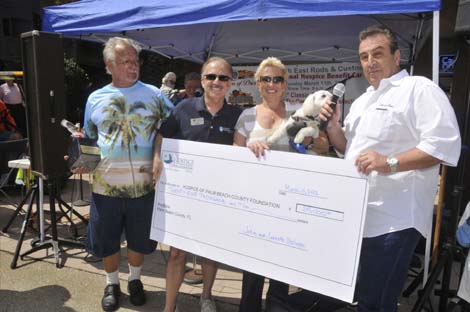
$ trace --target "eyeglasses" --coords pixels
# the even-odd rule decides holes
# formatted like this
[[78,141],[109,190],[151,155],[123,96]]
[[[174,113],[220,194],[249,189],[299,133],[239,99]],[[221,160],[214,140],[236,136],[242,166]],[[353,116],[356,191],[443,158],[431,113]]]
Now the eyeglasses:
[[284,77],[280,76],[276,76],[272,77],[268,76],[261,76],[260,79],[260,81],[265,83],[269,83],[273,82],[275,84],[280,84],[284,82],[285,81]]
[[218,78],[219,81],[226,82],[232,79],[232,78],[226,75],[207,74],[206,74],[204,76],[205,79],[212,81],[216,80]]

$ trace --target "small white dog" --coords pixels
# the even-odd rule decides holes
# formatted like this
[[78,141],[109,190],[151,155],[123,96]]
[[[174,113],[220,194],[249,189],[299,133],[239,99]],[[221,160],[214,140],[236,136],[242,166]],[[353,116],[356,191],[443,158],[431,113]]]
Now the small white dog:
[[283,136],[291,135],[291,129],[295,129],[297,125],[301,124],[300,130],[295,134],[294,143],[301,144],[306,137],[310,137],[317,138],[319,135],[319,128],[320,120],[318,116],[321,108],[325,103],[327,99],[331,99],[332,95],[330,92],[323,90],[319,90],[308,96],[302,105],[294,114],[290,116],[287,122],[283,126],[278,128],[267,140],[267,144],[270,146],[277,142]]

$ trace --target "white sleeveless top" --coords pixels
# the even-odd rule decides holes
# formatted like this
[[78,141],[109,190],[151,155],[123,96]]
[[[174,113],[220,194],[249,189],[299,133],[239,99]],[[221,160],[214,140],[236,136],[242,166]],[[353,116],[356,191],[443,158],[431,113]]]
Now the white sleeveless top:
[[[254,141],[266,141],[267,139],[277,128],[267,129],[262,127],[256,120],[256,110],[257,106],[255,106],[244,110],[240,116],[234,129],[240,134],[246,138],[246,142],[247,144]],[[285,151],[294,151],[289,144],[289,140],[287,136],[283,137],[271,147],[272,150]],[[284,121],[279,126],[283,125],[287,120],[290,115],[296,111],[288,111],[286,107],[286,116]]]

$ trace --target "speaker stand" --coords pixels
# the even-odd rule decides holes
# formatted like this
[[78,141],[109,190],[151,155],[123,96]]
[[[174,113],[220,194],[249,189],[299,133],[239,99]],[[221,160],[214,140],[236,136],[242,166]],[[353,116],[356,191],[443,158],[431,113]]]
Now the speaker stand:
[[[73,230],[73,236],[75,239],[79,237],[77,227],[75,223],[72,219],[71,216],[72,214],[79,218],[85,225],[88,225],[88,220],[71,206],[69,205],[58,195],[56,198],[60,210],[61,210],[62,214],[63,215],[58,218],[57,218],[56,222],[60,220],[64,216],[68,221],[72,230]],[[63,207],[63,206],[67,208],[67,212]]]
[[[34,192],[36,192],[37,185],[34,185],[29,189],[24,197],[20,203],[17,207],[12,216],[11,216],[9,220],[2,230],[3,233],[7,233],[9,228],[15,219],[20,213],[21,212],[24,205],[30,197],[32,197]],[[25,220],[26,218],[26,214],[24,218]],[[28,226],[28,222],[27,224],[24,226]]]
[[[54,255],[56,266],[57,268],[61,267],[60,258],[62,251],[62,247],[65,246],[79,248],[83,249],[84,247],[83,243],[77,241],[58,238],[57,227],[57,220],[55,206],[56,199],[59,203],[59,205],[64,202],[56,194],[56,186],[55,179],[49,177],[48,181],[51,222],[51,237],[44,237],[43,224],[43,217],[40,222],[41,230],[39,239],[32,244],[32,248],[20,255],[21,248],[24,238],[26,230],[26,225],[30,218],[32,208],[35,197],[39,195],[37,186],[32,193],[29,205],[26,212],[26,216],[24,221],[13,259],[10,267],[14,270],[17,266],[17,261],[19,256],[23,260],[27,256],[37,251],[44,249],[52,248]],[[40,216],[43,215],[42,206],[39,206],[39,210]],[[42,181],[42,176],[38,178]]]
[[439,306],[439,311],[447,311],[447,307],[450,294],[450,284],[454,255],[458,254],[462,250],[456,243],[455,235],[457,227],[463,187],[455,185],[451,195],[453,200],[453,206],[451,211],[450,230],[439,249],[439,255],[436,264],[431,272],[427,281],[423,289],[419,293],[419,297],[412,310],[412,312],[417,312],[422,311],[426,302],[430,302],[430,296],[439,277],[441,276],[441,282]]

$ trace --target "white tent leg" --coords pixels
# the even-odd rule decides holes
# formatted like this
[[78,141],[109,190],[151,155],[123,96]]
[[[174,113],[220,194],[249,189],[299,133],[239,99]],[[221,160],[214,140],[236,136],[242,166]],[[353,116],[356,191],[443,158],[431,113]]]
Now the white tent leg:
[[[440,30],[439,32],[440,18],[439,11],[433,11],[433,28],[432,51],[432,78],[433,82],[439,85],[439,42]],[[425,263],[423,275],[423,288],[426,283],[428,277],[430,254],[430,246],[431,236],[429,232],[426,239],[426,243],[425,258],[424,263]]]
[[433,14],[433,38],[432,42],[433,46],[432,51],[432,77],[433,82],[439,85],[439,40],[440,32],[439,28],[440,22],[440,12],[438,11],[434,11]]

